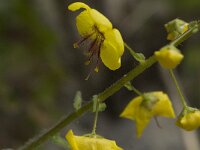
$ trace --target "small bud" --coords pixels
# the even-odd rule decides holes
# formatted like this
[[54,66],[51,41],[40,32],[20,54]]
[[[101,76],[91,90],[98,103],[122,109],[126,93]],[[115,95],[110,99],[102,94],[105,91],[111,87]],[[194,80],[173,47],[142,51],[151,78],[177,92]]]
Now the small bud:
[[183,56],[177,48],[171,45],[167,45],[169,46],[166,46],[162,48],[158,51],[157,51],[154,53],[156,57],[157,61],[158,60],[162,67],[169,69],[174,69],[182,60],[184,56]]
[[182,112],[179,116],[177,122],[176,120],[176,125],[188,131],[191,131],[196,129],[200,127],[200,110],[192,108],[188,107],[190,108],[187,108],[184,110]]
[[186,22],[180,19],[175,19],[171,21],[166,24],[165,23],[165,27],[166,29],[168,34],[167,37],[168,40],[174,40],[179,36],[185,32],[189,29],[189,24]]

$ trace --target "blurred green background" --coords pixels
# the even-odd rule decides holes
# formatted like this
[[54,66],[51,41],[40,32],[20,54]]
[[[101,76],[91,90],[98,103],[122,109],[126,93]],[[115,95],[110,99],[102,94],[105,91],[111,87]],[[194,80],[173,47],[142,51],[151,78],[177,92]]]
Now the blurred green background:
[[[122,67],[118,70],[114,72],[109,70],[101,64],[99,73],[93,74],[87,82],[84,79],[91,68],[84,66],[85,57],[82,49],[73,49],[73,45],[79,38],[75,25],[75,18],[78,13],[74,13],[67,10],[67,5],[75,1],[69,0],[62,1],[50,0],[0,0],[0,149],[7,148],[16,148],[20,146],[30,138],[37,134],[44,129],[48,128],[56,122],[64,115],[72,111],[73,98],[77,90],[81,91],[85,101],[90,100],[91,96],[100,92],[132,68],[137,64],[126,51],[122,59]],[[165,30],[163,25],[172,19],[179,18],[189,22],[200,18],[200,0],[194,0],[98,0],[84,0],[84,2],[97,9],[109,18],[115,27],[120,30],[125,41],[136,51],[144,53],[146,57],[152,55],[154,51],[158,49],[167,43]],[[107,102],[108,109],[100,115],[97,131],[104,136],[111,139],[116,139],[117,143],[126,150],[130,150],[134,149],[141,150],[149,149],[160,150],[199,150],[199,132],[195,132],[187,133],[174,126],[174,121],[159,120],[164,129],[159,129],[153,121],[145,131],[143,136],[139,141],[135,137],[135,131],[134,124],[126,120],[122,120],[118,116],[128,102],[135,94],[129,92],[124,89],[111,97]],[[181,82],[183,90],[191,106],[200,108],[200,34],[196,34],[179,47],[185,56],[184,60],[181,65],[177,68],[177,74]],[[177,114],[181,111],[180,104],[173,83],[168,78],[167,72],[162,70],[159,65],[155,65],[133,81],[133,85],[142,91],[162,90],[169,93],[175,106]],[[73,123],[61,133],[62,137],[71,127],[78,134],[84,134],[90,132],[92,124],[92,115],[90,114]],[[48,142],[43,145],[41,149],[54,149],[63,150],[61,146]]]

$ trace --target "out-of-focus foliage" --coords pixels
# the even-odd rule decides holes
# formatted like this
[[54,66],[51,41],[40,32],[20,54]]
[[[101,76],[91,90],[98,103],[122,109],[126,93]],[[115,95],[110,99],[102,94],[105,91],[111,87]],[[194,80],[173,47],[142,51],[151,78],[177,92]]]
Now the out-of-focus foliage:
[[63,78],[67,78],[56,53],[56,40],[54,31],[46,24],[35,10],[31,1],[23,0],[18,1],[14,0],[5,1],[5,0],[1,2],[0,11],[0,116],[1,120],[0,129],[0,145],[7,144],[11,144],[12,138],[17,137],[17,141],[25,141],[35,130],[35,126],[45,126],[55,116],[59,114],[59,109],[55,107],[56,103],[55,102]]

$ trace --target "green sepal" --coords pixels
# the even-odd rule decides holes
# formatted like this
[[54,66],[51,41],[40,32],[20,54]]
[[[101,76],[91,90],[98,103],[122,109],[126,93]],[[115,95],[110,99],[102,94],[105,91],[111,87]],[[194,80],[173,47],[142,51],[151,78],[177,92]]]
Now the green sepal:
[[101,102],[100,103],[97,95],[94,95],[92,101],[93,99],[93,105],[92,112],[96,112],[97,110],[97,103],[99,103],[98,106],[98,111],[101,112],[105,110],[107,106],[106,105],[105,103]]
[[141,104],[141,105],[150,110],[151,110],[154,105],[158,102],[158,98],[151,93],[144,93],[143,96],[143,100]]

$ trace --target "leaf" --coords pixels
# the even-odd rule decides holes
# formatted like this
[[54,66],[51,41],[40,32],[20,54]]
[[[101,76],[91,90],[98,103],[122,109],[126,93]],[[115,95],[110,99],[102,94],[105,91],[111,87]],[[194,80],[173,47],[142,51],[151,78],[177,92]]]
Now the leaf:
[[80,109],[82,105],[82,95],[80,91],[77,91],[75,95],[74,100],[73,106],[75,109],[76,110]]

